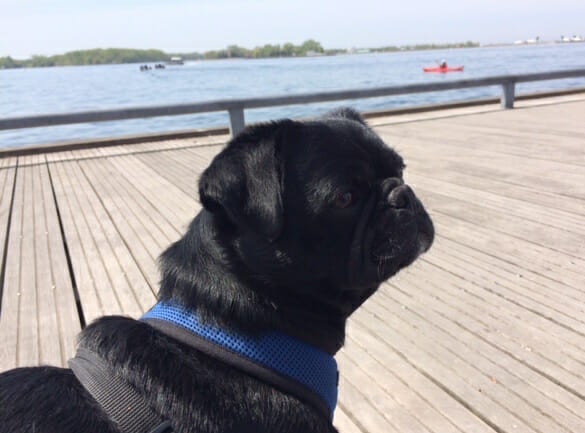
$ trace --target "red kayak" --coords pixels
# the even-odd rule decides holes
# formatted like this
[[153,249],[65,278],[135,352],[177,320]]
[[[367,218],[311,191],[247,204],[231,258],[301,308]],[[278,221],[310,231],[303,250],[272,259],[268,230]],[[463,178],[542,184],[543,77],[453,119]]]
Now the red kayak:
[[451,72],[461,72],[465,69],[464,68],[463,66],[451,67],[442,67],[439,66],[435,67],[424,67],[423,70],[425,72],[444,73]]

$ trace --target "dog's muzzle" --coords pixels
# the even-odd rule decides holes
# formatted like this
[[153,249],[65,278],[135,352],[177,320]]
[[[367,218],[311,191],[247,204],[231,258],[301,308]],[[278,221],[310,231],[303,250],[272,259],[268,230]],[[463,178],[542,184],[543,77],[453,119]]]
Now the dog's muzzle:
[[414,261],[418,256],[429,249],[433,241],[434,235],[433,223],[422,205],[410,187],[398,178],[388,178],[381,182],[376,190],[367,200],[361,217],[357,223],[349,257],[347,286],[353,290],[357,290],[374,287]]
[[434,237],[434,228],[431,220],[420,201],[416,196],[411,188],[398,178],[388,178],[380,184],[378,203],[377,209],[378,217],[375,224],[377,233],[375,242],[372,249],[372,255],[375,260],[399,260],[401,266],[408,264],[414,260],[417,256],[427,251],[432,244]]

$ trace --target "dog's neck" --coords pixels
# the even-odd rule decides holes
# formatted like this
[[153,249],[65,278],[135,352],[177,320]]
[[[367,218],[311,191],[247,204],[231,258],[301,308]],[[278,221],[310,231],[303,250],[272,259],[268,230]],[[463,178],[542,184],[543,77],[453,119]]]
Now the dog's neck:
[[[340,349],[344,342],[346,314],[325,303],[316,302],[314,298],[304,298],[291,288],[272,286],[258,279],[244,280],[240,275],[249,274],[235,253],[229,247],[229,241],[224,238],[226,230],[218,230],[217,224],[222,224],[204,209],[192,222],[186,234],[164,252],[160,259],[162,278],[159,299],[176,302],[193,311],[205,322],[244,333],[253,334],[274,330],[288,334],[332,355]],[[328,289],[320,287],[320,292]]]
[[233,366],[265,382],[278,387],[312,405],[328,418],[332,418],[337,399],[338,370],[334,357],[310,345],[284,334],[272,331],[255,338],[201,323],[196,314],[179,306],[166,302],[159,302],[140,319],[167,335],[200,351],[217,360]]

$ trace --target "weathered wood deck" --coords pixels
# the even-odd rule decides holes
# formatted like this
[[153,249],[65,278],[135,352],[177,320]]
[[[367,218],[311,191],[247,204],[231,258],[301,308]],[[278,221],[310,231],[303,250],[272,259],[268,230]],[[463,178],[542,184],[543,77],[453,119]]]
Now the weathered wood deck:
[[[346,347],[338,356],[341,371],[339,407],[334,421],[343,433],[422,432],[507,432],[585,432],[585,100],[504,111],[492,111],[399,123],[402,119],[372,119],[377,131],[407,159],[406,177],[429,208],[437,228],[436,244],[428,254],[381,289],[350,321]],[[197,177],[226,139],[211,137],[18,157],[0,158],[0,254],[4,276],[0,322],[0,370],[43,363],[64,365],[74,351],[75,337],[83,325],[104,314],[126,314],[137,318],[155,302],[158,277],[155,259],[168,244],[178,238],[200,206],[196,194]]]

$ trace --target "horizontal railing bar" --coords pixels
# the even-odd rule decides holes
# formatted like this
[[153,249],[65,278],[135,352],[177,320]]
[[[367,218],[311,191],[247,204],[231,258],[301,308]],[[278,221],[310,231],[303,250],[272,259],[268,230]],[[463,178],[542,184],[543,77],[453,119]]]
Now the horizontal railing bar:
[[108,110],[98,110],[73,113],[64,113],[18,117],[0,119],[0,130],[18,129],[73,124],[123,120],[154,117],[194,114],[198,113],[249,109],[276,106],[337,101],[341,100],[358,99],[440,91],[489,86],[501,85],[507,83],[519,83],[579,77],[585,77],[585,69],[576,69],[541,73],[534,73],[518,75],[505,75],[482,78],[468,79],[438,83],[427,83],[385,87],[323,92],[269,97],[219,100],[186,104],[145,107],[132,107]]
[[507,75],[474,79],[461,80],[438,83],[427,83],[354,90],[327,92],[276,97],[254,98],[238,101],[245,108],[259,108],[274,105],[291,105],[303,103],[328,102],[338,100],[367,98],[439,91],[454,90],[464,88],[482,87],[502,84],[508,82],[524,82],[581,77],[585,76],[585,69],[561,71],[520,75]]

